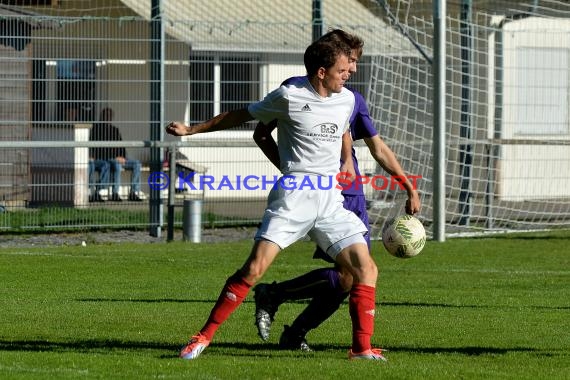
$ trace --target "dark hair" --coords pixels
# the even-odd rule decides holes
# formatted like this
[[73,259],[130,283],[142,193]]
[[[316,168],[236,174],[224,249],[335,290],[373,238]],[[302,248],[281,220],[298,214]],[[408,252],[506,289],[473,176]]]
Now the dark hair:
[[347,44],[352,50],[357,50],[358,59],[362,55],[363,51],[364,41],[358,36],[354,34],[349,33],[341,29],[331,29],[325,34],[319,38],[319,40],[328,41],[334,41],[343,42]]
[[112,121],[114,116],[114,112],[112,108],[107,107],[100,110],[99,119],[101,121]]
[[345,43],[338,41],[323,41],[319,39],[311,44],[306,50],[304,56],[304,64],[309,77],[316,75],[320,67],[327,69],[334,66],[338,57],[342,55],[350,56],[352,49]]

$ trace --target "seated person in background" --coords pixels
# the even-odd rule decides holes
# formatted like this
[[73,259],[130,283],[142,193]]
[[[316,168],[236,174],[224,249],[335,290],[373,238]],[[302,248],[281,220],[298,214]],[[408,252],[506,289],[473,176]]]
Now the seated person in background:
[[[97,170],[97,163],[101,161],[105,161],[109,164],[113,177],[111,201],[122,201],[119,195],[121,183],[121,169],[132,170],[130,193],[129,191],[128,201],[143,201],[139,196],[140,188],[141,166],[140,161],[126,157],[126,149],[123,147],[98,147],[90,149],[90,161],[93,161],[94,170]],[[122,137],[118,128],[111,124],[114,115],[112,108],[103,108],[100,113],[99,122],[94,125],[90,132],[90,141],[122,141]],[[101,170],[101,176],[100,183],[105,183]]]
[[[101,189],[104,187],[109,188],[109,177],[110,165],[108,161],[104,160],[94,159],[91,154],[88,164],[89,190],[89,202],[104,202],[104,201],[100,194]],[[95,172],[99,172],[99,180],[97,183],[95,180]]]

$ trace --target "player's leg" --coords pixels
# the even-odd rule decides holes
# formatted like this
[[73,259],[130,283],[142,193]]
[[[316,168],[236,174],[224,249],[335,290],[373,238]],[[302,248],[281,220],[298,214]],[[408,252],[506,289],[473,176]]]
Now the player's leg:
[[[312,300],[309,304],[293,322],[290,327],[287,327],[281,335],[280,342],[280,347],[291,349],[308,347],[305,336],[309,331],[316,328],[338,310],[344,300],[348,297],[348,293],[352,287],[353,281],[352,274],[345,268],[337,265],[333,273],[329,273],[330,279],[329,284],[331,289],[326,289],[312,295],[311,296]],[[366,201],[364,195],[344,195],[343,207],[357,215],[369,231],[369,222],[366,207]],[[334,261],[319,248],[315,253],[314,257],[322,258],[328,261]],[[369,251],[371,246],[368,232],[364,235]]]
[[[373,311],[375,307],[375,285],[378,274],[378,270],[371,256],[371,248],[370,236],[369,232],[364,235],[367,246],[367,254],[364,260],[350,258],[350,263],[344,263],[341,267],[348,271],[353,263],[364,268],[369,268],[367,271],[372,274],[374,280],[367,284],[362,283],[362,279],[354,280],[354,276],[344,276],[354,281],[350,295],[349,310],[353,324],[353,340],[361,344],[366,344],[373,332],[374,321],[373,316]],[[370,232],[368,214],[366,208],[366,200],[363,194],[353,196],[345,196],[344,206],[349,210],[353,211],[365,225]],[[359,351],[353,341],[353,349],[350,354],[352,359],[364,357],[370,359],[384,359],[380,351]],[[339,260],[343,260],[344,256],[340,255]],[[357,255],[363,253],[358,249]],[[361,353],[359,356],[353,353]],[[373,317],[369,319],[371,313]],[[369,288],[367,285],[373,285]]]
[[356,243],[342,249],[336,258],[337,262],[351,271],[354,278],[354,283],[350,292],[349,307],[349,311],[352,322],[352,345],[349,355],[349,359],[362,359],[385,360],[380,349],[373,349],[371,345],[371,340],[374,330],[375,300],[375,286],[377,278],[377,268],[365,245]]
[[[288,192],[278,186],[271,191],[268,200],[268,206],[265,211],[261,225],[255,236],[256,241],[250,255],[240,270],[228,280],[221,292],[219,298],[206,323],[197,335],[191,338],[190,342],[181,352],[180,356],[187,359],[195,359],[209,343],[217,329],[242,302],[252,285],[260,279],[281,249],[286,247],[303,237],[312,226],[315,213],[315,207],[310,207],[313,201],[300,192]],[[296,220],[295,224],[291,224],[290,220]]]
[[349,354],[349,358],[384,359],[379,351],[373,351],[371,347],[371,338],[374,329],[375,291],[378,270],[371,256],[363,234],[369,232],[364,224],[354,213],[339,207],[333,193],[330,193],[330,199],[326,202],[321,202],[318,219],[315,224],[315,228],[311,232],[311,236],[322,247],[328,247],[327,254],[335,259],[336,263],[350,271],[354,279],[354,283],[350,292],[349,309],[352,322],[353,339],[352,348]]
[[295,278],[278,283],[269,284],[265,283],[257,285],[254,289],[255,294],[254,299],[256,304],[255,317],[255,323],[258,331],[258,335],[265,341],[269,338],[271,326],[278,308],[282,303],[297,300],[314,298],[316,295],[331,294],[342,294],[346,292],[342,287],[337,270],[332,268],[320,268]]
[[[279,283],[265,284],[259,284],[254,291],[262,293],[259,297],[262,303],[267,302],[276,309],[280,304],[290,301],[313,298],[329,290],[337,292],[343,289],[347,291],[351,288],[352,282],[352,278],[349,272],[345,271],[347,282],[339,275],[338,268],[331,268],[320,268],[289,280],[283,281]],[[344,197],[343,206],[346,210],[353,211],[361,220],[368,230],[369,225],[365,199],[364,196],[355,196],[349,195]],[[317,247],[312,258],[321,259],[331,263],[335,262],[321,248]],[[364,236],[369,247],[370,247],[369,233]]]
[[187,359],[195,359],[210,343],[219,327],[237,308],[243,301],[253,284],[260,279],[280,251],[280,247],[275,243],[265,240],[259,240],[255,242],[250,255],[242,268],[228,278],[205,324],[199,332],[191,338],[189,342],[180,352],[180,357]]
[[308,305],[293,322],[290,326],[286,325],[279,339],[279,348],[284,349],[310,351],[310,347],[306,340],[306,336],[308,332],[316,328],[336,312],[348,296],[349,292],[341,292],[337,293],[329,292],[325,292],[319,296],[312,298]]
[[[315,198],[306,196],[305,192],[299,190],[287,191],[280,185],[271,190],[269,198],[269,205],[265,214],[274,216],[271,220],[261,226],[256,236],[277,242],[282,248],[306,235],[313,225],[317,211]],[[273,316],[278,308],[272,304],[270,290],[266,284],[255,288],[255,295],[256,307],[255,318],[259,336],[264,340],[268,339]],[[317,274],[316,281],[311,281],[311,286],[321,286],[324,278]]]

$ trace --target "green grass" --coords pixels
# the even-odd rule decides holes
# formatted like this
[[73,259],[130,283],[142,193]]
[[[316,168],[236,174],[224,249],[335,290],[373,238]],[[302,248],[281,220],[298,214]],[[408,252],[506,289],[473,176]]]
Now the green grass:
[[[148,229],[149,223],[149,216],[148,205],[139,205],[145,207],[134,207],[130,209],[121,209],[119,213],[117,208],[93,208],[85,209],[69,207],[43,207],[11,210],[10,212],[0,212],[0,231],[5,231],[9,233],[46,233],[47,231],[62,232],[108,229]],[[256,225],[260,222],[256,219],[241,218],[219,215],[206,211],[202,216],[205,228],[226,227],[249,225]],[[175,226],[181,227],[183,223],[182,207],[177,205],[174,216],[174,222]],[[168,210],[165,206],[163,219],[168,220]]]
[[[373,249],[381,272],[378,284],[375,345],[387,348],[388,363],[347,361],[346,352],[350,344],[350,321],[346,304],[318,329],[309,334],[308,339],[316,352],[306,353],[278,350],[277,343],[283,324],[289,323],[305,305],[301,303],[283,305],[279,310],[270,341],[265,344],[258,339],[253,322],[254,303],[250,294],[244,303],[220,329],[212,345],[195,362],[177,359],[178,348],[203,325],[225,279],[241,265],[251,246],[250,242],[219,244],[196,244],[182,243],[90,245],[86,247],[10,248],[0,250],[0,379],[149,378],[236,379],[569,379],[570,373],[570,232],[539,234],[449,240],[444,243],[429,242],[418,257],[406,260],[390,257],[376,242]],[[322,263],[311,259],[312,244],[303,242],[283,251],[263,280],[282,280],[317,267]]]

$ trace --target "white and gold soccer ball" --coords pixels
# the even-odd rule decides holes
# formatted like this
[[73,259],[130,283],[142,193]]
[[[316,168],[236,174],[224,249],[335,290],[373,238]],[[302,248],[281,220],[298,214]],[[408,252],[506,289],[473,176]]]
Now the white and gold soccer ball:
[[382,242],[387,251],[393,256],[400,258],[410,258],[419,254],[425,246],[426,240],[426,233],[423,225],[416,217],[406,214],[387,220],[384,225],[382,231]]

